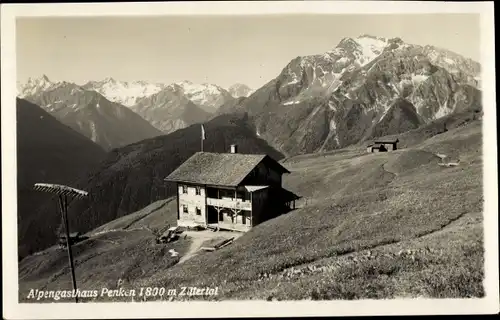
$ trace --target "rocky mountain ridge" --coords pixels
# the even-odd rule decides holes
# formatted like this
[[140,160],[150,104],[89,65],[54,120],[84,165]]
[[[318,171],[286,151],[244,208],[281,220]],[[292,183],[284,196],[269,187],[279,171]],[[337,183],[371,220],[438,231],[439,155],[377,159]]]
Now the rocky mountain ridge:
[[[295,58],[287,64],[279,75],[233,108],[224,112],[243,111],[249,114],[257,134],[283,153],[290,155],[336,149],[377,136],[397,134],[452,113],[464,111],[469,108],[481,109],[481,93],[479,87],[480,64],[456,54],[436,47],[407,44],[398,38],[388,39],[364,35],[357,38],[343,38],[335,48],[323,54]],[[400,115],[392,120],[389,127],[383,117],[389,113]]]
[[73,83],[65,82],[51,82],[46,75],[38,79],[30,79],[27,85],[21,91],[21,95],[27,100],[40,106],[64,124],[83,135],[107,150],[126,145],[131,143],[163,134],[148,122],[125,106],[110,101],[96,91],[85,89]]
[[184,89],[177,85],[172,85],[166,87],[157,93],[147,97],[140,98],[132,108],[136,112],[142,116],[152,124],[156,128],[167,134],[186,127],[192,124],[204,122],[209,119],[211,113],[205,110],[186,97]]
[[[95,92],[104,97],[111,102],[125,106],[148,121],[157,129],[164,133],[169,133],[192,124],[204,121],[210,118],[210,114],[215,114],[220,106],[236,101],[229,91],[217,85],[206,83],[198,84],[186,80],[168,85],[160,83],[152,83],[145,81],[135,81],[131,82],[119,81],[109,77],[101,81],[89,81],[81,86],[66,81],[58,82],[50,81],[46,74],[38,78],[29,78],[25,84],[18,84],[18,96],[22,97],[44,106],[49,104],[35,98],[49,94],[47,92],[60,92],[59,88],[70,86],[79,90]],[[239,84],[240,91],[248,93],[247,86]],[[72,108],[76,107],[71,103]]]

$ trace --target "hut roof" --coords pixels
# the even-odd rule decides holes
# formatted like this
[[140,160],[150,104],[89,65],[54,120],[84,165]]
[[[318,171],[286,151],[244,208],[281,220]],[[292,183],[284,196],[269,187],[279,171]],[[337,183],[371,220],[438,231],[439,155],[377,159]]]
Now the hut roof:
[[233,187],[239,185],[243,180],[257,165],[263,161],[276,168],[283,173],[289,173],[289,171],[267,155],[228,153],[197,152],[175,170],[165,179],[166,181],[187,182],[209,185],[229,186]]
[[395,144],[399,142],[399,139],[394,139],[392,140],[377,140],[373,143],[378,144]]

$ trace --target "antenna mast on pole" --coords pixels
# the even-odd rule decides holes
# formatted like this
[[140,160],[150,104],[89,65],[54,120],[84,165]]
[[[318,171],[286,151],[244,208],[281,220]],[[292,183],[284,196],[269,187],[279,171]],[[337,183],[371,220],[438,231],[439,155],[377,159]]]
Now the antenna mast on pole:
[[70,196],[77,199],[81,199],[88,196],[88,192],[62,185],[42,183],[36,183],[34,186],[34,190],[51,193],[58,195],[60,208],[63,222],[65,226],[66,244],[68,256],[69,265],[72,279],[73,288],[75,296],[75,302],[78,303],[77,287],[71,245],[69,227],[69,223],[67,215],[67,210],[68,204],[67,197]]

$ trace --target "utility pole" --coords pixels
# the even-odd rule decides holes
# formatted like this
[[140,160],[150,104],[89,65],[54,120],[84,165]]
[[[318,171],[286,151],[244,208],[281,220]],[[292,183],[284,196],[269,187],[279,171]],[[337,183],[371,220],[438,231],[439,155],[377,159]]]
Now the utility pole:
[[62,185],[51,184],[43,183],[36,183],[33,188],[38,191],[46,192],[58,195],[59,201],[59,206],[61,211],[62,219],[65,228],[66,242],[66,246],[68,255],[68,259],[72,280],[73,289],[75,296],[75,302],[78,303],[77,287],[74,266],[71,244],[70,237],[69,223],[67,214],[68,202],[68,196],[75,198],[80,199],[84,198],[88,196],[88,192]]
[[63,196],[59,195],[59,201],[65,227],[66,239],[66,245],[68,256],[68,260],[72,279],[73,289],[75,293],[75,302],[78,303],[78,297],[76,294],[77,289],[73,258],[71,245],[69,227],[69,223],[67,215],[67,196],[65,195]]

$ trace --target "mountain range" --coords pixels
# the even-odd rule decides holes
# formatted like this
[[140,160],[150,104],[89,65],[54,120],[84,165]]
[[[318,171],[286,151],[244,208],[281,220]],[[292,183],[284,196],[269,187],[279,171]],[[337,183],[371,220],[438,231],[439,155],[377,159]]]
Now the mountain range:
[[[249,114],[249,125],[253,127],[256,135],[269,142],[274,148],[287,155],[333,150],[383,135],[400,133],[454,112],[481,108],[480,75],[480,64],[448,50],[435,47],[409,44],[398,38],[389,39],[367,35],[363,35],[356,38],[344,38],[331,50],[321,54],[298,57],[290,61],[276,77],[254,92],[245,85],[236,83],[227,90],[213,84],[197,84],[187,81],[166,85],[139,81],[128,83],[108,78],[102,81],[89,82],[80,87],[66,82],[53,84],[45,77],[38,81],[30,82],[19,91],[29,100],[42,106],[61,120],[106,148],[121,146],[160,134],[166,134],[196,123],[201,123],[224,113],[245,112]],[[83,103],[72,98],[59,99],[59,95],[70,95],[81,90],[86,93],[94,92],[107,101],[122,104],[148,122],[154,129],[141,125],[119,122],[121,128],[134,128],[134,137],[124,137],[124,132],[112,139],[106,129],[98,139],[92,123],[100,123],[94,119],[86,121],[80,115],[65,119],[77,109],[79,114]],[[60,93],[62,84],[71,94]],[[54,100],[64,100],[63,107],[56,105]],[[107,125],[108,130],[112,130],[113,126]]]
[[[87,128],[76,129],[107,149],[122,146],[149,137],[162,133],[169,133],[184,127],[207,120],[223,105],[231,103],[241,96],[246,96],[251,93],[251,89],[243,84],[236,84],[230,87],[229,91],[217,85],[205,83],[201,84],[196,84],[190,81],[183,81],[171,84],[151,83],[144,81],[125,82],[109,77],[101,81],[89,81],[82,86],[67,82],[53,82],[44,74],[39,78],[29,78],[26,84],[18,84],[18,96],[40,105],[56,115],[63,122],[75,128],[87,125]],[[155,131],[149,128],[135,140],[115,138],[111,141],[100,141],[107,138],[98,139],[93,132],[94,122],[84,121],[78,116],[74,116],[79,119],[68,119],[60,113],[75,113],[65,108],[76,109],[87,109],[86,104],[76,99],[50,99],[45,96],[57,97],[66,93],[60,91],[62,87],[69,88],[71,95],[78,92],[88,96],[87,100],[92,100],[91,96],[103,98],[117,106],[122,106],[126,107],[152,124],[159,131]],[[132,123],[121,123],[120,127],[131,127]],[[103,136],[111,135],[106,132]]]

